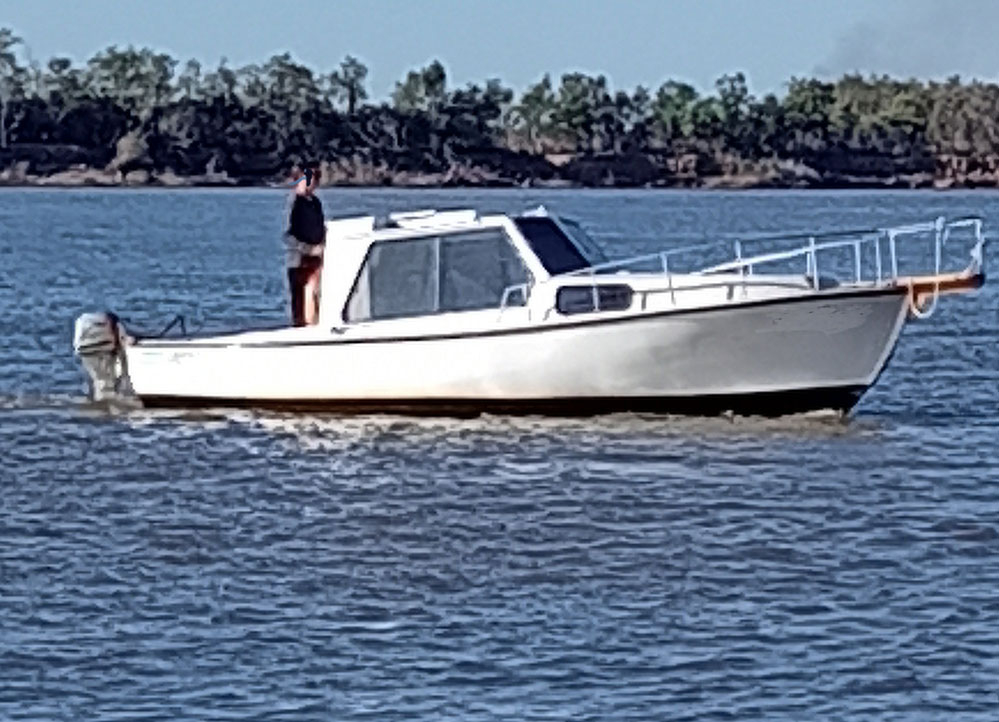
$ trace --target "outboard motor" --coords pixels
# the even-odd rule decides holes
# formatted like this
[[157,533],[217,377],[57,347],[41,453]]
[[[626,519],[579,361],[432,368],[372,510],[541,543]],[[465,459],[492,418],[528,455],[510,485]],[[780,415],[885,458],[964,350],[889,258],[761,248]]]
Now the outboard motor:
[[131,391],[127,370],[127,359],[123,348],[128,338],[117,316],[109,311],[105,313],[86,313],[76,318],[74,332],[74,352],[79,357],[88,377],[91,398],[96,401],[100,401],[128,395]]

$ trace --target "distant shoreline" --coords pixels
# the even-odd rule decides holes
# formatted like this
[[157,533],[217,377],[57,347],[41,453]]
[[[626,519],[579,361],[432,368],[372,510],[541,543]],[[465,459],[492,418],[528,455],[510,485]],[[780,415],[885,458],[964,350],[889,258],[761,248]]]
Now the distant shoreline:
[[[441,182],[437,174],[418,175],[414,174],[399,182],[368,182],[339,179],[322,184],[325,189],[337,188],[414,190],[419,189],[446,190],[450,189],[597,190],[622,190],[626,189],[711,191],[716,190],[931,190],[938,191],[999,190],[999,186],[989,183],[960,183],[922,178],[918,179],[904,178],[875,179],[871,178],[815,180],[808,182],[783,182],[779,179],[744,175],[728,176],[708,176],[680,181],[639,184],[633,183],[607,183],[591,184],[562,179],[516,182],[493,178],[486,182]],[[165,177],[144,174],[135,180],[104,171],[87,169],[61,172],[45,176],[32,176],[15,179],[0,178],[0,188],[20,189],[31,188],[67,190],[74,189],[261,189],[288,190],[284,182],[223,178],[185,177],[172,174]]]
[[54,188],[154,188],[275,187],[300,174],[304,165],[320,165],[325,187],[473,189],[482,188],[631,188],[709,190],[813,189],[872,190],[999,188],[999,84],[948,78],[945,82],[847,74],[835,80],[792,76],[781,94],[753,95],[744,72],[721,74],[708,94],[674,78],[656,87],[614,88],[606,75],[576,71],[554,76],[547,73],[520,94],[496,77],[455,87],[439,59],[410,71],[398,81],[389,101],[369,102],[366,65],[347,55],[336,69],[312,69],[286,52],[237,68],[223,60],[213,69],[148,48],[108,46],[81,64],[62,56],[40,63],[13,30],[0,27],[6,52],[0,130],[0,186]]

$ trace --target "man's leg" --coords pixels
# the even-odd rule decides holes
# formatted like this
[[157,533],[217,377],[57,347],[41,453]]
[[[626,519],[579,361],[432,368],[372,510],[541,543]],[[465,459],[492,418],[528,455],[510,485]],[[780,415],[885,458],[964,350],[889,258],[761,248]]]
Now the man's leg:
[[302,272],[300,268],[288,268],[288,276],[291,305],[292,326],[301,326],[305,325],[304,311],[305,292],[302,281]]
[[318,323],[319,319],[319,298],[321,275],[321,264],[317,264],[308,270],[308,279],[305,284],[304,293],[304,302],[305,306],[304,323],[308,325],[314,325]]

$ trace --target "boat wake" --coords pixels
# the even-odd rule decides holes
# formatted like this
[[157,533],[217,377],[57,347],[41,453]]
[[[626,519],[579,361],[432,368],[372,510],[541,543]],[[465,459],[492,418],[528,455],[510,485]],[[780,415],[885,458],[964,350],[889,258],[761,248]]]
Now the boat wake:
[[0,412],[15,411],[47,411],[70,410],[86,406],[97,406],[90,398],[72,394],[36,393],[24,392],[10,394],[0,394]]

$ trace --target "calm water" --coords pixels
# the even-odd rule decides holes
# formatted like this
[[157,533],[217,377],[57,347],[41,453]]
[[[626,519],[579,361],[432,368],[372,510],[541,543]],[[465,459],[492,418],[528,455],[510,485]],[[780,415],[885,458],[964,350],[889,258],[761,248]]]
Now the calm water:
[[[910,325],[888,370],[849,419],[683,419],[621,415],[590,419],[490,418],[458,420],[231,413],[113,412],[87,404],[70,345],[72,320],[81,311],[112,308],[149,331],[182,312],[205,330],[281,322],[286,316],[280,232],[283,195],[273,191],[3,191],[0,202],[0,720],[414,720],[999,719],[999,295],[994,284],[972,297],[949,299],[929,322]],[[999,195],[986,193],[798,193],[323,191],[328,211],[343,213],[441,205],[516,210],[539,202],[582,219],[614,256],[637,253],[721,234],[889,224],[946,215],[981,214],[999,237]]]

